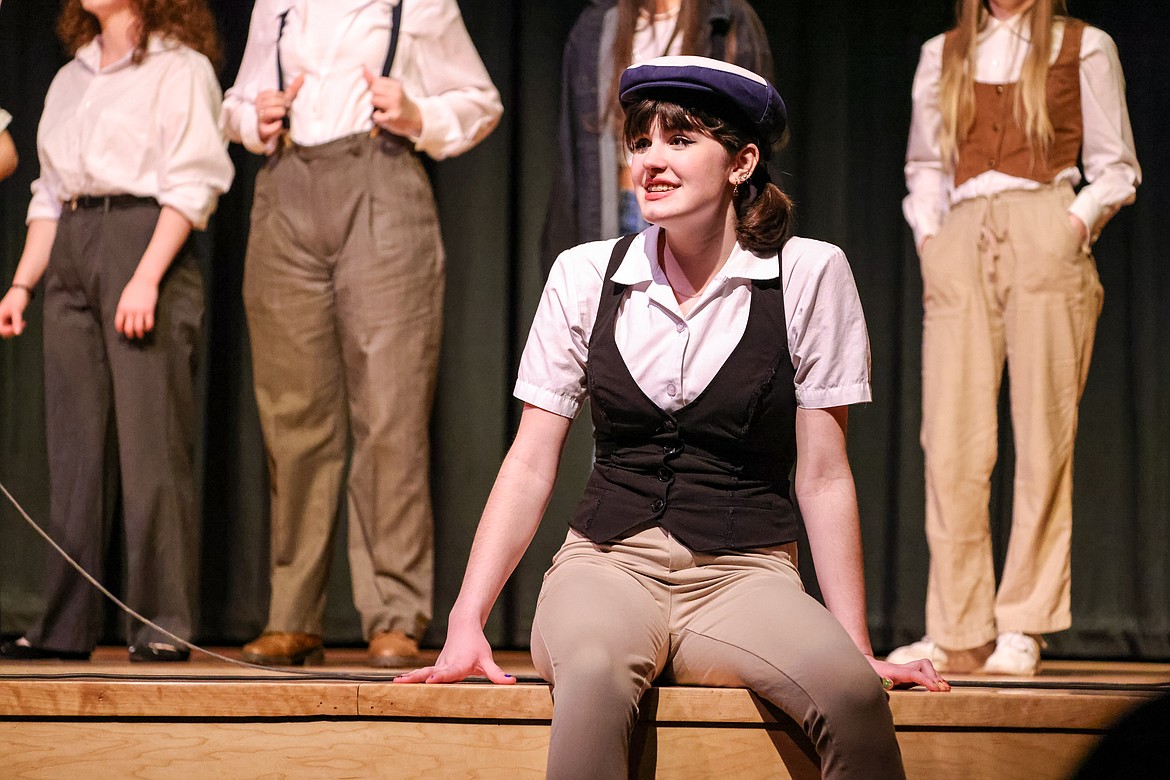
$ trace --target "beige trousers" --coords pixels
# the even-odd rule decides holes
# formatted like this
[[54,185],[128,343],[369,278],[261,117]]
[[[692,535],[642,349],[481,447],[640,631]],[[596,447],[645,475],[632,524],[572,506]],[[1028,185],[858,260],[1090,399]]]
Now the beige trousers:
[[571,531],[554,559],[540,592],[532,632],[532,656],[537,669],[553,686],[554,707],[548,765],[549,778],[626,778],[630,738],[641,696],[660,675],[679,684],[747,687],[785,712],[804,728],[821,758],[823,775],[828,778],[900,778],[904,775],[888,702],[879,680],[836,619],[804,591],[789,552],[795,544],[749,551],[693,552],[660,527],[653,527],[612,543],[598,545]]
[[[962,202],[953,209],[921,258],[924,291],[922,443],[926,466],[926,532],[931,554],[926,621],[927,633],[944,648],[961,649],[981,646],[1005,631],[1045,633],[1070,627],[1070,552],[1072,469],[1078,405],[1087,375],[1102,293],[1094,261],[1068,222],[1067,208],[1074,196],[1070,186],[1053,186],[1034,191],[1019,190]],[[1017,460],[1011,533],[1001,583],[996,590],[989,523],[990,476],[997,456],[997,403],[1005,358],[1010,378],[1010,402]]]
[[271,493],[271,597],[268,630],[321,633],[326,581],[348,442],[353,441],[348,480],[349,561],[355,602],[366,638],[384,630],[400,630],[419,638],[431,619],[433,536],[429,482],[429,421],[439,349],[445,262],[432,195],[421,165],[402,142],[384,134],[374,139],[362,133],[315,147],[290,147],[273,156],[257,179],[244,285],[257,399],[268,458]]

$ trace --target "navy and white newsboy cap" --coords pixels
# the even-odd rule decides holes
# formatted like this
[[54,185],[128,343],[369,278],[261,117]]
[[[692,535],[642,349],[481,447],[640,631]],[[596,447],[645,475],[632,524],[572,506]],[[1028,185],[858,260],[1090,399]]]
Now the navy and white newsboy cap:
[[619,84],[619,99],[624,108],[643,98],[660,98],[670,100],[685,92],[709,95],[725,101],[741,113],[769,143],[774,143],[781,137],[787,121],[785,104],[777,91],[766,79],[751,71],[733,64],[705,57],[687,55],[683,56],[663,56],[632,65],[623,72]]

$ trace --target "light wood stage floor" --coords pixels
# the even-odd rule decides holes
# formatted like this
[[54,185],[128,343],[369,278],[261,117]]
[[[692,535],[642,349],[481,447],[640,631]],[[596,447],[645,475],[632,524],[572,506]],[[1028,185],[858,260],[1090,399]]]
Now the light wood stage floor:
[[[0,777],[7,778],[412,778],[517,778],[543,775],[552,705],[548,686],[537,681],[526,653],[497,653],[497,661],[521,680],[515,687],[473,683],[445,686],[391,685],[392,671],[365,668],[362,649],[329,650],[326,666],[307,669],[317,676],[304,678],[239,667],[197,655],[187,664],[128,664],[125,648],[101,648],[90,663],[0,662]],[[1156,685],[1170,685],[1170,664],[1051,661],[1031,680],[955,675],[951,694],[931,694],[918,690],[892,692],[891,704],[909,777],[954,779],[1067,778],[1105,730],[1131,709],[1157,695]],[[630,757],[640,778],[818,778],[811,747],[792,721],[743,690],[687,687],[656,687],[644,699]]]

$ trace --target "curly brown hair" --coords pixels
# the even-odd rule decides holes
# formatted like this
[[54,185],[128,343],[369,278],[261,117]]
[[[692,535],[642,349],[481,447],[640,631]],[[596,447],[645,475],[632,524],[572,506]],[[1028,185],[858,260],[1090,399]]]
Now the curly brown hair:
[[[178,41],[207,57],[217,68],[220,63],[220,46],[215,22],[205,0],[129,0],[130,6],[139,21],[138,38],[132,57],[134,64],[140,63],[145,55],[147,42],[152,34],[157,33]],[[100,33],[100,26],[97,18],[82,7],[81,0],[64,0],[57,28],[58,35],[71,56]]]

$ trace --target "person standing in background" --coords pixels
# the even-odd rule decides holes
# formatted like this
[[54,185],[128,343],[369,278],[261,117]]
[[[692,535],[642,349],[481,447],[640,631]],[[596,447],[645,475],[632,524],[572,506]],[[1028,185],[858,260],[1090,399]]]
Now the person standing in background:
[[[199,521],[194,458],[199,425],[195,387],[204,317],[203,279],[189,234],[205,229],[219,197],[229,186],[234,174],[218,124],[221,93],[211,61],[218,57],[215,24],[203,0],[67,0],[59,24],[60,37],[75,57],[52,80],[38,130],[39,178],[33,183],[25,247],[10,288],[0,303],[0,336],[8,339],[25,331],[24,312],[44,276],[44,374],[52,536],[88,571],[101,579],[110,538],[107,445],[112,421],[116,437],[126,555],[126,602],[183,641],[194,634],[198,595]],[[46,606],[40,619],[23,637],[0,646],[0,659],[87,659],[100,637],[100,594],[54,552],[46,569]],[[131,661],[183,661],[190,651],[149,626],[133,624],[129,632]]]
[[592,0],[573,26],[564,50],[558,139],[559,162],[549,200],[542,238],[541,258],[546,271],[560,252],[580,243],[637,232],[647,227],[638,206],[621,137],[622,112],[617,93],[620,76],[627,66],[663,55],[695,54],[734,63],[766,78],[772,78],[772,56],[763,26],[747,0],[616,0]]
[[429,423],[439,351],[444,283],[444,254],[431,187],[416,152],[439,160],[468,151],[492,132],[502,112],[500,99],[465,28],[455,0],[257,0],[238,78],[225,97],[223,124],[230,138],[269,158],[257,177],[244,283],[256,395],[268,458],[271,498],[271,600],[266,631],[243,648],[245,660],[269,665],[320,662],[326,580],[349,439],[353,439],[347,490],[350,564],[354,599],[373,666],[412,664],[432,613],[433,534],[429,482]]
[[[925,43],[913,87],[913,116],[907,155],[905,212],[919,251],[924,287],[922,442],[926,465],[926,531],[931,553],[925,638],[890,653],[892,662],[927,657],[942,671],[1032,675],[1038,670],[1044,634],[1069,628],[1073,453],[1079,402],[1086,380],[1103,295],[1091,250],[1104,225],[1122,205],[1132,202],[1141,178],[1125,98],[1125,84],[1115,45],[1107,33],[1065,15],[1063,0],[961,0],[956,28]],[[996,589],[989,522],[990,477],[997,455],[997,403],[1005,358],[1008,366],[1016,457],[1012,526],[1001,583]]]

